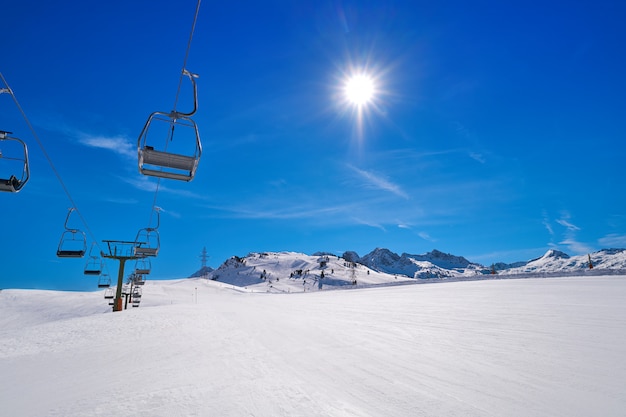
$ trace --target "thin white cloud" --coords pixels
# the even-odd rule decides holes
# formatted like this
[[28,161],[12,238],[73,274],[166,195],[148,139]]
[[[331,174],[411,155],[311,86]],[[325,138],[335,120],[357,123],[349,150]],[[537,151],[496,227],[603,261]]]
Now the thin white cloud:
[[139,201],[135,198],[122,198],[110,197],[106,197],[105,196],[104,201],[115,204],[130,205],[134,205],[139,203]]
[[420,232],[419,231],[418,236],[427,241],[434,242],[434,240],[428,233],[424,232]]
[[381,224],[360,218],[353,218],[353,219],[356,223],[368,226],[382,230],[382,231],[386,232],[386,231],[385,227]]
[[579,227],[573,224],[567,220],[562,218],[563,219],[557,219],[556,222],[565,227],[569,230],[572,231],[577,231],[581,230]]
[[120,136],[113,136],[109,137],[105,136],[93,135],[82,133],[79,136],[79,142],[86,146],[108,150],[125,157],[133,158],[137,158],[137,149],[126,137]]
[[486,159],[485,158],[482,154],[474,152],[469,152],[469,156],[473,159],[479,162],[479,163],[484,164],[486,163]]
[[366,184],[374,188],[380,189],[389,192],[405,199],[410,199],[407,193],[403,191],[399,185],[395,184],[384,178],[369,171],[362,170],[351,165],[347,166],[356,173],[363,179],[366,181]]
[[258,208],[254,210],[240,207],[218,206],[207,206],[207,208],[216,211],[225,213],[224,217],[230,218],[249,219],[278,219],[280,220],[313,218],[318,219],[329,219],[331,214],[348,213],[355,207],[342,205],[321,207],[307,206],[286,206],[278,204],[279,208],[261,208],[256,204],[250,204],[250,206],[254,206]]
[[[140,175],[135,175],[131,177],[117,177],[121,180],[141,191],[156,192],[157,188],[157,182],[156,178]],[[167,193],[200,200],[206,200],[210,198],[205,195],[192,192],[188,190],[175,187],[171,187],[164,185],[166,181],[160,181],[158,188],[159,192]]]
[[547,230],[551,236],[554,236],[554,231],[551,224],[548,219],[547,216],[544,216],[542,223]]
[[617,247],[622,248],[626,247],[626,235],[610,234],[598,239],[598,242],[602,247],[607,248],[615,248]]
[[581,254],[593,252],[593,249],[585,243],[579,242],[572,238],[567,238],[562,241],[558,243],[566,246],[570,252],[577,254]]

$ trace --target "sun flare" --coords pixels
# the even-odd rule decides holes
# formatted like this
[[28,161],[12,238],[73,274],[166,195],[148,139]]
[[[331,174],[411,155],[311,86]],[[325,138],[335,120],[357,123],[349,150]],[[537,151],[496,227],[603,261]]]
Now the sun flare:
[[366,75],[361,74],[352,76],[346,82],[344,91],[347,101],[357,106],[363,106],[373,100],[375,91],[373,79]]

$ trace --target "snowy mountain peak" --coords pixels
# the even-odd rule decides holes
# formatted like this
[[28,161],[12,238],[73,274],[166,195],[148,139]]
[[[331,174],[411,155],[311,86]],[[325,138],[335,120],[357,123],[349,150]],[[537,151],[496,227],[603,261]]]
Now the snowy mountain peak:
[[472,263],[462,256],[458,256],[442,252],[436,249],[434,249],[430,252],[420,255],[403,254],[402,257],[406,257],[418,261],[427,261],[439,267],[447,269],[466,268],[471,265],[482,266]]
[[390,266],[397,262],[400,258],[400,256],[393,252],[387,249],[383,248],[377,248],[368,254],[360,258],[359,262],[363,264],[367,265],[372,268]]
[[569,255],[563,252],[558,250],[550,249],[539,259],[555,258],[560,259],[558,258],[565,259],[569,259],[570,257]]

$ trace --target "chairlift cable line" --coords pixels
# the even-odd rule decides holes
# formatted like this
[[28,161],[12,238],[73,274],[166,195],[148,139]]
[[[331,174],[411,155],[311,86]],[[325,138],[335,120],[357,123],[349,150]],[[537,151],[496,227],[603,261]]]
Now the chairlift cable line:
[[191,28],[186,50],[178,86],[177,93],[175,99],[173,110],[176,111],[177,104],[182,85],[184,75],[191,46],[193,36],[201,3],[201,0],[198,0],[195,13],[193,22]]
[[7,88],[13,100],[22,116],[50,166],[57,179],[61,185],[72,206],[80,218],[90,236],[99,248],[101,249],[97,239],[95,237],[84,217],[78,208],[67,187],[61,177],[34,128],[20,104],[11,88],[0,71],[0,77]]
[[[193,21],[191,28],[189,37],[184,58],[176,95],[173,108],[173,112],[176,112],[177,105],[181,90],[185,71],[193,37],[193,33],[194,34],[201,3],[201,0],[198,0],[197,3]],[[159,177],[157,181],[152,207],[150,212],[150,216],[148,224],[148,228],[150,226],[157,202],[157,198],[160,186],[161,178]],[[167,149],[167,146],[172,137],[171,134],[169,140],[166,140],[165,149]]]

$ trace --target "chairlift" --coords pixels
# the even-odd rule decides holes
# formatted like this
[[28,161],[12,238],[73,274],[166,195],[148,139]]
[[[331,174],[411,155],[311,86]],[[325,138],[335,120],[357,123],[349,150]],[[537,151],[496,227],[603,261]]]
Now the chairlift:
[[109,276],[106,274],[102,274],[98,280],[98,288],[109,288],[111,284],[111,280]]
[[151,263],[149,259],[150,258],[140,258],[136,261],[135,266],[135,274],[140,275],[138,276],[146,275],[150,274],[151,270]]
[[84,269],[84,275],[97,276],[102,273],[103,266],[103,262],[99,255],[94,253],[94,246],[97,244],[94,242],[90,250],[90,254]]
[[157,230],[160,224],[159,208],[155,206],[156,217],[157,215],[156,227],[148,227],[139,230],[135,239],[134,254],[136,257],[143,258],[151,256],[157,257],[160,246],[160,240],[158,230]]
[[[20,139],[9,136],[12,132],[0,131],[0,145],[8,145],[0,147],[0,166],[2,170],[0,174],[0,192],[11,192],[15,193],[20,191],[29,179],[30,173],[28,158],[28,152],[26,143]],[[17,146],[10,146],[14,143],[17,143]]]
[[[156,111],[151,114],[145,124],[138,139],[138,164],[140,173],[150,176],[186,181],[190,181],[194,178],[199,162],[202,151],[201,143],[197,125],[191,118],[197,111],[197,87],[195,79],[199,76],[184,69],[183,74],[189,77],[192,83],[194,102],[193,110],[188,113],[173,110],[169,113]],[[187,146],[185,153],[175,152],[168,152],[167,147],[173,140],[175,135],[180,145],[180,141],[185,141]],[[163,149],[156,148],[154,144],[159,142],[159,137],[164,140],[160,142],[165,144]],[[194,147],[193,153],[188,151]]]
[[114,289],[109,287],[105,290],[104,297],[106,299],[113,299],[115,294],[115,293]]
[[71,213],[76,209],[73,207],[69,209],[64,226],[66,230],[63,233],[60,240],[57,252],[57,256],[63,258],[82,258],[86,251],[87,241],[85,233],[78,229],[72,229],[68,227],[68,223]]
[[137,299],[133,298],[132,303],[132,307],[139,307],[140,303],[140,299]]
[[145,280],[143,276],[144,275],[142,275],[135,273],[135,276],[133,281],[136,286],[142,286],[145,284]]

